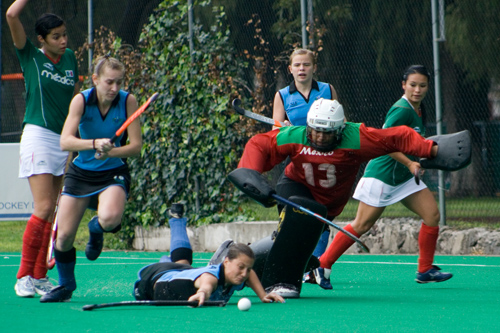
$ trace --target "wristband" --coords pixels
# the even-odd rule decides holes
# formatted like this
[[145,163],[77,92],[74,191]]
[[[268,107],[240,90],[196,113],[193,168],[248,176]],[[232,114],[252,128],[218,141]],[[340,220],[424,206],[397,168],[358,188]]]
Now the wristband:
[[96,139],[93,139],[93,149],[96,150],[95,145],[95,143]]

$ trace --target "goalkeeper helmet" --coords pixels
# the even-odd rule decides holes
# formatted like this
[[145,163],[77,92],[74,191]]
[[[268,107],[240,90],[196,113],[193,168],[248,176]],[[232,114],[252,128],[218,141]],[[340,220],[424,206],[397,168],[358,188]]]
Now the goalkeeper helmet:
[[307,116],[307,137],[313,148],[321,152],[328,152],[333,150],[340,144],[342,137],[342,132],[345,126],[344,123],[344,113],[342,105],[336,100],[330,100],[321,98],[313,102]]

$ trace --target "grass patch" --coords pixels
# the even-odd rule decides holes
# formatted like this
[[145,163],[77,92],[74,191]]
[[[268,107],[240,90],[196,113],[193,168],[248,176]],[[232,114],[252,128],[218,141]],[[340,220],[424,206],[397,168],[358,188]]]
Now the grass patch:
[[[21,252],[22,248],[22,240],[27,221],[13,221],[1,222],[0,220],[0,238],[3,242],[0,242],[0,252]],[[87,210],[79,226],[74,245],[77,251],[84,251],[89,235],[87,224],[88,222],[94,214],[94,212]]]
[[[463,198],[461,199],[447,199],[446,203],[447,225],[457,229],[465,229],[477,227],[481,227],[489,229],[500,229],[500,208],[499,199],[495,198]],[[26,225],[26,221],[14,221],[12,222],[0,222],[0,252],[21,252],[22,246],[22,239],[24,231]],[[252,201],[242,203],[243,210],[251,213],[251,219],[255,221],[278,221],[277,207],[266,208]],[[88,210],[83,218],[78,230],[74,246],[79,251],[84,251],[88,239],[88,232],[87,223],[94,213]],[[396,218],[403,217],[411,217],[418,218],[418,216],[410,211],[399,202],[386,208],[382,217]],[[334,221],[349,221],[353,220],[356,214],[358,203],[356,200],[350,200],[345,207],[343,212]],[[105,245],[112,246],[116,245],[116,236],[111,234],[105,234]]]
[[[460,199],[447,199],[446,204],[446,224],[449,226],[464,229],[478,227],[483,227],[491,229],[495,229],[500,228],[500,201],[496,198],[462,198]],[[254,214],[253,218],[257,221],[274,221],[278,220],[277,207],[266,208],[252,201],[248,202],[243,205]],[[397,203],[387,207],[381,217],[394,218],[407,217],[420,218],[401,204],[401,203]],[[343,211],[334,221],[350,221],[354,219],[356,215],[358,205],[358,201],[351,199],[346,205]]]

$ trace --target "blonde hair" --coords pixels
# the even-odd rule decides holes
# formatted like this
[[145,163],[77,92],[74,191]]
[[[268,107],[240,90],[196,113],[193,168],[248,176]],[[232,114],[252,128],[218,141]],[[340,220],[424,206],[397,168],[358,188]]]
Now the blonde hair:
[[123,73],[125,73],[125,67],[122,62],[121,63],[118,59],[108,56],[110,55],[106,55],[100,57],[96,59],[94,69],[94,75],[99,76],[102,72],[105,66],[113,70],[118,70],[122,72]]
[[293,58],[297,55],[308,55],[312,60],[312,64],[315,65],[316,65],[317,61],[316,56],[314,52],[310,50],[302,48],[298,48],[300,49],[295,49],[290,56],[289,61],[289,65],[292,65]]

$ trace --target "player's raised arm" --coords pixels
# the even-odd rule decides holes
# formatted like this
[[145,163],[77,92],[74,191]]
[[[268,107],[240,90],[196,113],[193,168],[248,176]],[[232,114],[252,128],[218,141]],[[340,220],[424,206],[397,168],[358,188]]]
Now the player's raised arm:
[[6,13],[6,20],[9,27],[14,44],[17,49],[23,49],[26,43],[26,34],[23,26],[21,22],[19,17],[24,8],[29,0],[17,0],[9,7]]

